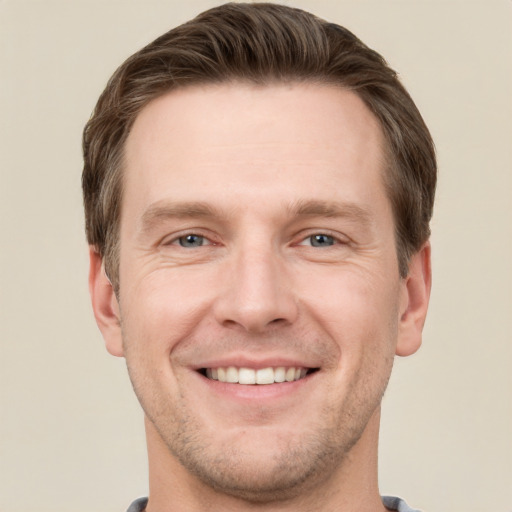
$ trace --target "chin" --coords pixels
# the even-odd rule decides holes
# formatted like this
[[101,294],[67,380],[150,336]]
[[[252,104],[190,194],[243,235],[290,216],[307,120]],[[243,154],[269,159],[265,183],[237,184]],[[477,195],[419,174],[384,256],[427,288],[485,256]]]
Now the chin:
[[239,435],[227,434],[221,438],[200,428],[191,428],[190,422],[185,422],[182,429],[175,429],[172,436],[160,431],[160,436],[173,456],[188,473],[194,475],[200,483],[217,492],[249,502],[259,503],[290,500],[317,486],[320,482],[334,473],[361,435],[361,431],[346,432],[342,439],[331,429],[320,430],[316,429],[300,433],[283,432],[276,429],[262,427],[255,432],[247,431]]
[[303,448],[293,450],[287,450],[270,456],[237,450],[228,451],[221,456],[213,456],[193,450],[181,452],[180,462],[188,471],[196,476],[201,482],[217,492],[250,502],[259,503],[291,499],[303,493],[305,487],[313,487],[316,483],[318,475],[325,474],[326,468],[334,463],[330,454],[320,452],[312,446],[307,449]]

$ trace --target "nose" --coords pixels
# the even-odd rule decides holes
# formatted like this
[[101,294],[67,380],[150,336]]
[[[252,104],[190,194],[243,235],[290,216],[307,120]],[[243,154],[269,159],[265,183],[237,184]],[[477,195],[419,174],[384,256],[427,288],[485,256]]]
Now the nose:
[[222,284],[214,306],[214,313],[218,322],[228,328],[239,328],[252,333],[260,333],[291,324],[296,320],[298,312],[298,304],[293,292],[289,277],[290,273],[281,258],[270,248],[259,250],[242,250],[231,260],[225,276],[222,276]]

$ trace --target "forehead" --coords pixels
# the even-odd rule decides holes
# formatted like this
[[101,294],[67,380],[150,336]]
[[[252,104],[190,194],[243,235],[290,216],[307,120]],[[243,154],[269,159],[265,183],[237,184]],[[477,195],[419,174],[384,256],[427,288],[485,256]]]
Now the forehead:
[[[381,173],[384,166],[383,137],[379,123],[356,93],[335,86],[312,84],[282,84],[259,86],[236,83],[190,87],[170,92],[150,102],[140,113],[134,123],[126,144],[123,208],[127,202],[141,208],[172,196],[187,200],[217,201],[229,205],[236,194],[243,193],[248,201],[244,205],[257,204],[262,195],[274,194],[288,203],[305,199],[319,199],[327,193],[348,194],[355,192],[370,199],[375,188],[382,189]],[[297,197],[306,194],[312,197]]]

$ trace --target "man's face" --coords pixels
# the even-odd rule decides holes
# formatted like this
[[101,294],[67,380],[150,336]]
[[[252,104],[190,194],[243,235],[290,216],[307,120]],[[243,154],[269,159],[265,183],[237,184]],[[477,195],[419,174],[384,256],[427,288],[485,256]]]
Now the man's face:
[[[238,84],[188,88],[173,92],[151,102],[138,116],[126,144],[123,201],[120,234],[120,314],[123,344],[111,340],[109,350],[125,355],[133,385],[148,419],[149,443],[165,442],[171,458],[212,487],[241,496],[261,496],[285,490],[323,473],[332,475],[372,421],[377,421],[380,401],[390,373],[405,302],[405,281],[399,278],[391,207],[383,185],[383,138],[377,121],[356,94],[334,87],[314,85],[278,85],[259,87]],[[262,384],[222,382],[227,379]]]

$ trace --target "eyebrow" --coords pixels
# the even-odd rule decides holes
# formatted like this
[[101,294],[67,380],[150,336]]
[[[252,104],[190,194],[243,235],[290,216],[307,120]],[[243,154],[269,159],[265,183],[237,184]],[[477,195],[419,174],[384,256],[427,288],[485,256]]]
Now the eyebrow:
[[220,218],[224,216],[216,208],[209,204],[201,202],[171,202],[166,201],[155,203],[149,206],[142,216],[141,221],[141,232],[149,231],[162,220],[185,218]]
[[369,211],[354,203],[348,202],[339,202],[310,200],[297,200],[289,206],[288,210],[291,216],[304,217],[313,217],[348,218],[366,225],[370,224],[372,219]]
[[[141,221],[141,233],[149,232],[162,221],[173,219],[193,218],[225,219],[225,214],[211,204],[203,202],[181,202],[159,201],[149,206],[142,216]],[[288,205],[287,210],[289,217],[312,217],[345,218],[367,225],[371,224],[371,216],[368,211],[355,203],[312,200],[297,200]]]

